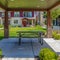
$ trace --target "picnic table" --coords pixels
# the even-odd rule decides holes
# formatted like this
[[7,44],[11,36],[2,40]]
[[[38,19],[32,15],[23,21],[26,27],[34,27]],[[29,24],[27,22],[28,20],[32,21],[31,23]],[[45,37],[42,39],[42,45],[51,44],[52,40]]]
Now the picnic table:
[[[39,42],[40,42],[41,45],[43,45],[43,41],[42,36],[44,33],[40,31],[20,31],[16,32],[18,33],[19,43],[20,46],[21,42],[21,38],[36,38],[37,37]],[[30,37],[30,35],[31,35],[31,36]]]

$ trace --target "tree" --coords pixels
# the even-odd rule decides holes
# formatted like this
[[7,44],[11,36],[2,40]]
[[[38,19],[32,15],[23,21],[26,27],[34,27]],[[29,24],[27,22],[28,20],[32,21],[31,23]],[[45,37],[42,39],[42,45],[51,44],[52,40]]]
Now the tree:
[[56,8],[58,9],[54,9],[51,11],[51,15],[53,21],[54,20],[60,15],[60,8]]
[[[60,14],[60,8],[56,8],[56,9],[51,10],[51,14],[52,20],[55,20]],[[47,13],[46,12],[42,15],[45,17],[47,17]]]

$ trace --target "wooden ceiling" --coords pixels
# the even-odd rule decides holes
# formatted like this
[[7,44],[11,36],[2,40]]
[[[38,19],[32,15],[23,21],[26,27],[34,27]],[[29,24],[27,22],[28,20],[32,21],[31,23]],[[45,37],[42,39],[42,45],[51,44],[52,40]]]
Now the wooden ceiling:
[[58,5],[60,5],[60,0],[0,0],[0,7],[1,7],[8,10],[9,11],[14,10],[18,11],[16,10],[33,10],[38,11],[39,9],[39,11],[52,9],[54,7]]

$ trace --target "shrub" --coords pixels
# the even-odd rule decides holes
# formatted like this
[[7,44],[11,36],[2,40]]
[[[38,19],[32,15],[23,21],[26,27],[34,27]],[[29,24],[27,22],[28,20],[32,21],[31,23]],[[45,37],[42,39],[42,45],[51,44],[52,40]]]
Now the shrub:
[[52,34],[53,37],[58,33],[54,31]]
[[0,24],[0,28],[3,28],[5,26],[1,25]]
[[57,60],[58,56],[57,54],[50,49],[48,48],[44,48],[40,50],[42,51],[39,52],[39,56],[40,60]]
[[1,40],[5,37],[2,36],[0,36],[0,40]]
[[59,40],[60,38],[60,34],[56,33],[58,32],[53,32],[53,35],[52,33],[53,38]]
[[0,48],[0,57],[2,57],[2,50]]
[[60,39],[60,34],[57,34],[53,37],[58,40]]
[[60,60],[60,56],[58,56],[58,60]]

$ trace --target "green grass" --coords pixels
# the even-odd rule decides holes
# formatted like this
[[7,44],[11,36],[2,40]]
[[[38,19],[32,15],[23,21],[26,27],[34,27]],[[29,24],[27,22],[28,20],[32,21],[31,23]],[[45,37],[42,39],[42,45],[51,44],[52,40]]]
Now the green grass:
[[[17,37],[18,36],[17,31],[42,31],[42,32],[46,32],[46,29],[45,28],[43,28],[41,26],[34,26],[34,27],[12,27],[11,26],[9,27],[9,37]],[[2,30],[0,30],[0,39],[2,39],[4,35],[4,30],[3,29]],[[35,35],[30,35],[31,34],[27,35],[29,37],[29,35],[33,37],[35,37]],[[37,37],[37,34],[36,37]],[[25,35],[26,36],[26,35]]]
[[0,28],[3,28],[3,25],[0,25]]
[[[14,28],[10,27],[10,31],[9,29],[10,33],[10,37],[16,36],[15,37],[17,36],[17,31],[41,31],[45,32],[47,30],[45,29],[40,26],[35,26],[33,27],[19,27],[21,28],[17,27],[12,27]],[[29,35],[28,34],[28,36],[29,36]]]

